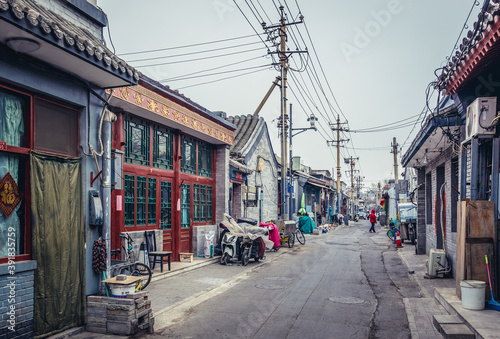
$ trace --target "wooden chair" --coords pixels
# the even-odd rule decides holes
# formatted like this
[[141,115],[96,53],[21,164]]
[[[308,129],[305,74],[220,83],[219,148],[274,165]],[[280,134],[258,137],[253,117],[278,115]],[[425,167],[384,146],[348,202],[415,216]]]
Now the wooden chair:
[[171,271],[171,251],[158,251],[156,243],[155,231],[145,231],[146,245],[148,250],[148,254],[150,263],[150,269],[154,269],[156,263],[160,263],[161,272],[163,272],[163,266],[164,258],[167,257],[168,259],[168,270]]

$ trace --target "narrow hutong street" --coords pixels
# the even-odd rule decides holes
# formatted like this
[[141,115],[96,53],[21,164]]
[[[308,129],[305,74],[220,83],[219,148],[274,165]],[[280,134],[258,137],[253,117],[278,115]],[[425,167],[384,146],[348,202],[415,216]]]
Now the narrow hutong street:
[[454,282],[450,279],[432,280],[431,285],[424,288],[421,282],[425,270],[422,263],[411,263],[408,269],[406,257],[414,257],[414,247],[409,244],[398,250],[387,237],[385,229],[377,226],[377,234],[368,233],[369,223],[365,219],[347,226],[341,226],[330,232],[318,235],[308,235],[305,245],[295,244],[293,248],[284,247],[277,252],[266,252],[266,259],[259,263],[250,262],[248,266],[242,266],[235,261],[232,266],[220,265],[217,261],[198,269],[153,282],[149,288],[155,320],[156,334],[150,337],[187,338],[357,338],[409,338],[416,334],[423,338],[441,338],[432,324],[432,314],[448,314],[431,295],[434,286],[453,286]]
[[0,0],[0,339],[179,338],[251,338],[482,339],[499,338],[500,284],[500,128],[500,0],[422,1],[400,0],[349,1],[259,0],[120,1],[98,0]]

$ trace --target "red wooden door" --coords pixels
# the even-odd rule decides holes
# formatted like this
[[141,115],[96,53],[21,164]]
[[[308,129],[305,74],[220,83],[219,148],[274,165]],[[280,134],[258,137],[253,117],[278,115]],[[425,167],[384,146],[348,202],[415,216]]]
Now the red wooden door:
[[179,225],[180,231],[180,235],[179,242],[180,240],[179,252],[191,252],[192,224],[191,201],[192,203],[192,186],[190,182],[185,182],[181,184],[180,199],[180,221]]
[[175,240],[174,233],[172,227],[173,223],[172,202],[173,197],[172,186],[172,181],[162,178],[160,182],[160,227],[163,232],[163,237],[162,242],[164,251],[174,251],[175,247]]

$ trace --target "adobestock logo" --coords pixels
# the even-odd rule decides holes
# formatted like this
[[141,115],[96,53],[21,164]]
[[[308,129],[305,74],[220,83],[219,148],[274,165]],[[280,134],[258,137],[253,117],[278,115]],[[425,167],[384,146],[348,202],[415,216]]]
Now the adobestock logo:
[[378,11],[371,11],[370,14],[373,19],[369,21],[361,27],[355,27],[354,32],[355,34],[352,43],[341,42],[340,48],[347,62],[350,63],[355,55],[359,55],[364,48],[368,47],[375,38],[380,35],[384,28],[389,26],[394,16],[402,12],[403,8],[400,0],[390,0],[387,5],[386,8]]
[[213,6],[220,20],[223,21],[224,17],[227,12],[232,12],[237,8],[236,3],[239,7],[240,6],[245,3],[244,2],[243,0],[237,0],[234,2],[231,0],[216,0],[213,2]]

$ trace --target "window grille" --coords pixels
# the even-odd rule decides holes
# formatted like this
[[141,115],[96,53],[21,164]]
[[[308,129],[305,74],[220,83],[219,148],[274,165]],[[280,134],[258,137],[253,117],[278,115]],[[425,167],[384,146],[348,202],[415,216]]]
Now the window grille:
[[171,222],[173,222],[171,218],[172,214],[171,209],[172,211],[171,194],[172,196],[171,187],[171,182],[162,181],[161,184],[161,225],[160,223],[161,229],[171,230],[172,226]]

